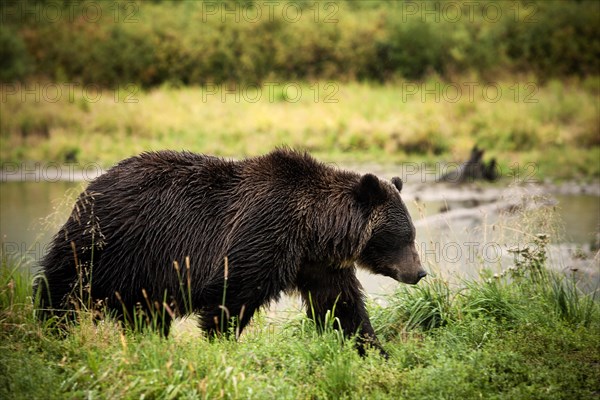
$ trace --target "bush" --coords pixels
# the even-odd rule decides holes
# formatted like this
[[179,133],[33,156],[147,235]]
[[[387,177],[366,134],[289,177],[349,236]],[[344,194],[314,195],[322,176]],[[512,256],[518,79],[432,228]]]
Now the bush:
[[31,72],[31,59],[23,40],[16,30],[2,25],[0,28],[0,82],[12,82],[22,80],[27,74]]
[[589,1],[569,2],[554,1],[534,3],[537,11],[532,17],[531,21],[510,20],[507,26],[506,38],[508,45],[507,51],[509,56],[520,69],[526,71],[533,71],[543,78],[554,76],[574,75],[583,76],[590,74],[596,74],[600,68],[600,27],[597,23],[600,10],[600,3]]
[[389,36],[377,44],[378,62],[384,66],[384,74],[397,73],[408,79],[420,79],[430,74],[435,73],[443,75],[446,66],[445,61],[447,57],[446,50],[449,44],[442,31],[431,25],[420,21],[399,22],[394,20],[388,28]]
[[[113,86],[118,84],[136,82],[148,87],[163,83],[192,84],[231,82],[260,82],[272,78],[283,80],[342,79],[388,80],[400,76],[410,79],[421,79],[432,73],[449,79],[454,74],[468,72],[489,76],[501,69],[534,72],[543,79],[575,75],[583,76],[597,73],[600,66],[600,29],[596,23],[600,12],[598,2],[530,2],[526,5],[506,2],[467,2],[461,5],[461,16],[455,19],[441,1],[415,2],[417,13],[409,12],[401,2],[374,1],[360,4],[345,1],[316,3],[304,1],[278,3],[270,12],[264,2],[240,1],[214,2],[155,2],[108,3],[97,21],[84,18],[89,2],[73,3],[65,2],[61,19],[52,21],[31,13],[8,19],[0,34],[3,52],[2,80],[25,79],[34,75]],[[19,16],[20,2],[1,6],[6,15]],[[289,14],[290,3],[302,10],[298,21]],[[490,18],[488,6],[493,3],[501,18]],[[44,7],[45,1],[23,3],[23,7]],[[260,11],[260,18],[254,18],[253,3]]]

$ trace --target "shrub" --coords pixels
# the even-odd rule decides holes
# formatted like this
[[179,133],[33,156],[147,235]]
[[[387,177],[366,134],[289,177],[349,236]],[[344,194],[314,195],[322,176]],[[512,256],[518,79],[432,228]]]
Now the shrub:
[[32,70],[31,59],[24,42],[22,38],[17,31],[4,25],[0,27],[0,82],[10,82],[22,80]]
[[[318,3],[302,1],[293,3],[302,10],[300,19],[296,21],[282,11],[291,2],[277,3],[271,13],[264,2],[240,1],[210,2],[211,11],[216,6],[217,14],[209,13],[205,2],[156,2],[117,2],[103,8],[102,16],[93,21],[82,17],[90,2],[64,3],[63,18],[52,21],[30,12],[19,18],[8,18],[0,33],[2,48],[2,80],[22,80],[35,76],[113,86],[118,84],[136,82],[148,87],[166,82],[188,84],[230,82],[260,82],[272,77],[283,80],[342,79],[389,80],[399,76],[410,79],[421,79],[432,73],[447,78],[458,73],[471,72],[488,77],[500,70],[532,71],[544,79],[563,76],[596,74],[600,66],[600,29],[595,22],[600,14],[600,5],[594,1],[564,2],[493,3],[501,18],[487,16],[489,2],[463,3],[460,18],[454,20],[441,1],[415,2],[420,13],[410,14],[400,2],[374,1],[369,4],[343,1]],[[19,2],[2,5],[5,15],[19,15]],[[261,9],[261,16],[255,20],[245,13],[252,4]],[[45,2],[26,2],[23,7],[38,7]],[[222,15],[224,9],[233,11]]]

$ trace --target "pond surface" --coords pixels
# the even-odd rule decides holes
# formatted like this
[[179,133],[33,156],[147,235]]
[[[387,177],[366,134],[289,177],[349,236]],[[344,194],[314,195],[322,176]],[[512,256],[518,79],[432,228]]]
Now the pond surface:
[[[515,231],[520,227],[511,226],[510,218],[502,222],[496,209],[492,207],[498,196],[511,199],[515,195],[500,188],[485,190],[458,189],[441,186],[423,188],[413,188],[413,193],[407,188],[402,192],[417,229],[417,241],[423,262],[436,273],[476,275],[481,265],[481,256],[487,255],[489,266],[501,269],[511,262],[507,254],[501,256],[489,255],[494,251],[506,253],[507,243],[520,239],[493,236],[500,230]],[[67,218],[76,197],[85,186],[87,182],[5,182],[0,184],[0,231],[3,255],[21,261],[20,266],[34,272],[52,237]],[[544,206],[552,211],[553,226],[558,227],[558,235],[552,235],[553,249],[564,268],[573,268],[571,253],[578,252],[577,263],[592,272],[592,281],[598,282],[598,258],[593,256],[600,229],[600,198],[595,194],[548,194]],[[372,295],[388,293],[399,284],[391,279],[373,275],[360,271],[359,277],[366,291]],[[585,257],[580,257],[583,250]]]

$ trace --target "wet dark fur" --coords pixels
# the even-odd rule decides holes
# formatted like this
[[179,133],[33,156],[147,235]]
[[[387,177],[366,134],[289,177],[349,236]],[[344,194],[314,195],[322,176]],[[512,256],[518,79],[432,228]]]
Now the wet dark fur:
[[[122,319],[127,320],[137,304],[145,305],[165,300],[178,314],[199,313],[201,327],[210,333],[220,332],[224,283],[224,259],[228,258],[228,275],[225,306],[240,333],[257,308],[279,298],[283,291],[299,290],[307,304],[310,295],[313,306],[308,305],[308,314],[322,322],[326,312],[336,304],[335,312],[346,335],[359,334],[359,341],[377,344],[365,307],[360,284],[355,275],[355,262],[360,262],[372,270],[401,280],[399,271],[389,269],[387,257],[415,257],[407,248],[414,242],[414,227],[397,191],[402,183],[384,184],[371,174],[363,176],[329,167],[304,154],[281,148],[265,156],[238,161],[233,161],[185,152],[160,151],[126,159],[92,182],[80,196],[69,219],[55,237],[42,265],[48,284],[39,284],[42,316],[71,308],[70,299],[79,293],[78,282],[91,289],[91,299],[101,300]],[[181,279],[186,283],[185,257],[190,259],[191,309],[185,309],[187,288],[182,291],[174,262],[179,262]],[[398,250],[393,254],[382,254],[376,250],[389,245]],[[163,334],[168,335],[170,316],[164,313]],[[416,278],[411,275],[408,280],[415,284],[423,273]]]

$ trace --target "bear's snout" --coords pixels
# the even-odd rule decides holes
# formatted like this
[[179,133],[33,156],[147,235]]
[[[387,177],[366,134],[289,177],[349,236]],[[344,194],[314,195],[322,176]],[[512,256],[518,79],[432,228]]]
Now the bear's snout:
[[396,280],[397,280],[403,283],[412,284],[416,284],[428,274],[423,268],[415,245],[414,243],[402,249],[400,260],[401,260],[397,267],[397,273]]
[[421,279],[427,276],[427,272],[421,269],[421,270],[415,273],[399,273],[397,277],[396,276],[396,280],[402,283],[414,285],[418,283]]

